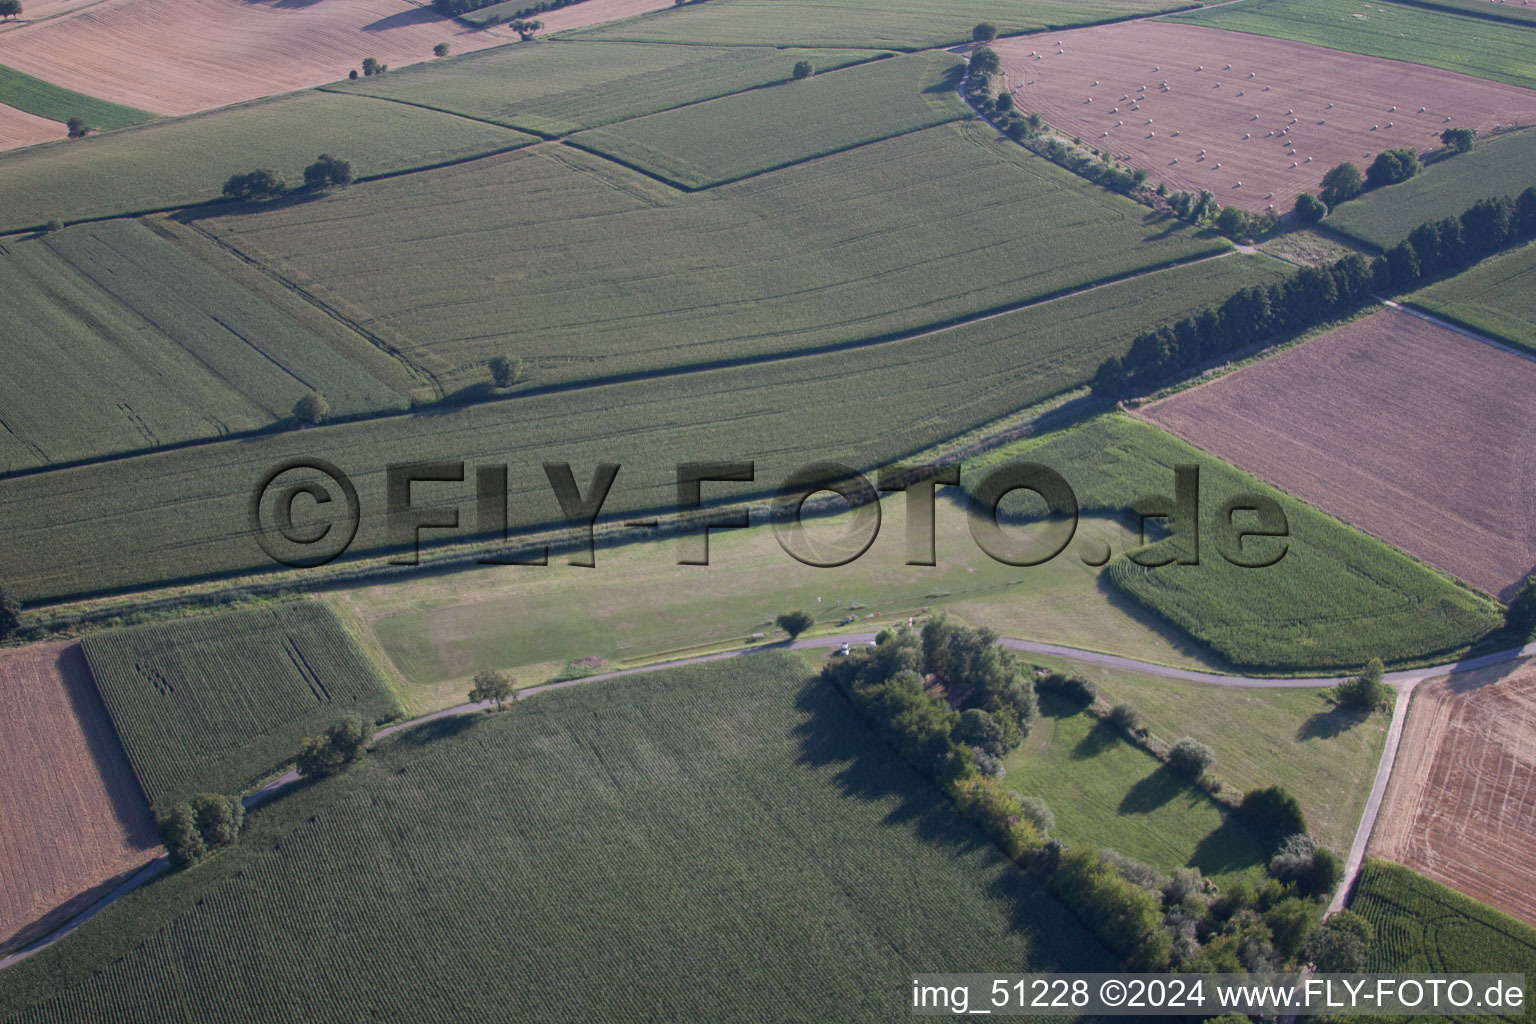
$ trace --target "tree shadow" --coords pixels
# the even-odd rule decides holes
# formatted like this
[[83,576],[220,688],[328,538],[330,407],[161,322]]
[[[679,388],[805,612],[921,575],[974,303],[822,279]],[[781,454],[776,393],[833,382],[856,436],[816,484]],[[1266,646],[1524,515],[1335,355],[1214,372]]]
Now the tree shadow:
[[1116,809],[1120,814],[1147,814],[1162,808],[1178,796],[1189,794],[1193,788],[1189,782],[1166,764],[1159,764],[1158,768],[1131,786]]
[[1264,849],[1255,835],[1229,812],[1224,817],[1222,825],[1200,839],[1188,864],[1198,869],[1206,876],[1242,870],[1265,863]]
[[100,694],[80,644],[72,643],[58,650],[55,669],[85,740],[96,771],[108,791],[114,817],[134,851],[147,850],[160,845],[161,840],[148,800],[134,771]]
[[364,32],[374,32],[418,25],[443,23],[445,19],[429,7],[415,7],[393,14],[362,26]]
[[1367,720],[1369,712],[1360,708],[1354,708],[1343,705],[1336,705],[1329,710],[1315,713],[1307,718],[1297,730],[1296,739],[1302,741],[1317,739],[1332,739]]
[[173,219],[181,223],[194,224],[202,219],[253,214],[289,208],[313,202],[325,197],[328,193],[324,191],[312,191],[299,187],[273,199],[261,200],[241,200],[217,199],[185,209],[173,215]]
[[442,717],[402,731],[395,740],[403,746],[420,747],[441,740],[452,738],[461,735],[474,728],[483,716],[477,712]]
[[1072,760],[1088,760],[1112,748],[1123,740],[1119,730],[1103,720],[1097,720],[1092,728],[1074,747],[1069,755]]
[[956,92],[965,76],[967,66],[963,64],[956,64],[945,71],[940,80],[924,88],[923,92],[931,94],[944,94]]

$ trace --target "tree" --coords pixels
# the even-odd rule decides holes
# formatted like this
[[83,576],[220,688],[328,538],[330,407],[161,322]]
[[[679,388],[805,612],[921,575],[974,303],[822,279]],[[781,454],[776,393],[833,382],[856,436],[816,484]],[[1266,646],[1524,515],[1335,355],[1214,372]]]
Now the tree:
[[1373,188],[1403,182],[1417,174],[1420,168],[1417,151],[1411,148],[1388,149],[1380,153],[1366,171],[1366,181],[1368,186]]
[[22,7],[21,0],[0,0],[0,16],[7,19],[20,16],[22,13]]
[[1320,973],[1354,973],[1363,971],[1367,966],[1375,938],[1375,926],[1354,911],[1342,910],[1330,916],[1310,937],[1303,948],[1303,958],[1314,965],[1315,970]]
[[808,61],[802,60],[795,63],[793,67],[792,74],[793,79],[797,81],[803,80],[809,78],[813,73],[813,65]]
[[523,361],[518,357],[496,356],[489,361],[488,366],[494,385],[499,388],[505,388],[513,386],[522,380],[524,375]]
[[1476,136],[1476,130],[1469,128],[1449,128],[1444,131],[1440,137],[1443,144],[1457,154],[1466,153],[1473,148]]
[[1328,214],[1328,206],[1319,198],[1309,193],[1303,192],[1297,197],[1294,208],[1297,219],[1303,223],[1315,223],[1323,219]]
[[1316,913],[1313,907],[1303,900],[1295,897],[1289,897],[1275,904],[1264,914],[1264,922],[1270,928],[1276,950],[1287,960],[1296,955],[1300,950],[1304,941],[1316,926]]
[[[66,124],[68,137],[72,139],[84,137],[91,130],[79,116],[69,118]],[[0,0],[1,4],[5,0]]]
[[1532,186],[1523,191],[1516,202],[1516,210],[1513,231],[1516,239],[1528,239],[1536,236],[1536,186]]
[[330,774],[360,759],[364,754],[373,734],[373,725],[356,715],[346,715],[336,721],[318,736],[304,738],[297,760],[297,771],[303,778],[315,777]]
[[1014,100],[1012,94],[1007,92],[1003,92],[996,98],[996,108],[1001,112],[1006,113],[1012,110],[1014,106]]
[[231,176],[223,186],[223,195],[231,199],[248,201],[269,199],[283,194],[286,190],[286,183],[271,170],[262,169]]
[[1215,756],[1210,747],[1190,737],[1184,737],[1169,751],[1168,762],[1171,767],[1192,779],[1198,779],[1206,773],[1215,761]]
[[530,41],[536,32],[544,27],[542,21],[517,19],[512,21],[509,27],[519,34],[521,41]]
[[172,866],[176,868],[184,868],[201,860],[207,853],[207,847],[197,827],[196,819],[190,804],[181,802],[172,806],[159,822],[163,842],[167,849]]
[[1001,69],[1000,58],[994,50],[985,46],[980,46],[972,53],[969,66],[971,75],[984,78],[1000,73]]
[[[1536,633],[1536,573],[1526,579],[1508,605],[1505,618],[1506,629],[1518,640],[1524,641]],[[3,620],[0,620],[0,637],[4,636]]]
[[1336,697],[1342,705],[1371,710],[1390,702],[1391,688],[1382,681],[1384,666],[1380,658],[1373,658],[1359,676],[1345,680],[1336,687]]
[[1143,722],[1142,715],[1135,705],[1128,702],[1123,702],[1115,705],[1108,714],[1107,721],[1128,733],[1135,734],[1141,730]]
[[434,46],[433,50],[434,56],[440,58],[449,56],[450,50],[450,44],[446,42],[440,42]]
[[353,181],[353,171],[350,163],[327,154],[323,154],[304,170],[305,188],[312,190],[321,190],[333,187],[344,187]]
[[1246,792],[1237,809],[1237,814],[1256,834],[1267,839],[1273,846],[1278,847],[1285,838],[1298,833],[1305,834],[1308,830],[1306,819],[1299,802],[1281,786],[1273,786]]
[[363,74],[370,77],[377,73],[379,73],[381,69],[379,61],[373,57],[368,57],[363,60],[362,65]]
[[1391,286],[1400,289],[1408,287],[1417,282],[1422,274],[1422,266],[1414,246],[1406,240],[1385,252]]
[[786,632],[792,641],[813,625],[813,618],[808,612],[798,610],[779,615],[775,621],[778,627]]
[[998,34],[996,27],[988,23],[979,23],[973,29],[973,41],[980,43],[989,43],[995,40]]
[[1027,796],[1014,794],[1023,816],[1036,826],[1042,835],[1048,834],[1054,827],[1055,823],[1054,815],[1042,797],[1034,796]]
[[354,68],[349,71],[348,77],[350,81],[355,81],[359,78],[358,70]]
[[19,630],[21,623],[21,604],[6,587],[0,584],[0,642],[9,639]]
[[1491,254],[1503,248],[1512,238],[1516,209],[1515,201],[1510,197],[1502,197],[1481,199],[1459,217],[1460,233],[1463,245],[1473,259]]
[[502,710],[504,701],[512,697],[514,680],[509,674],[489,668],[478,673],[474,676],[474,685],[469,694],[469,700],[474,703],[480,703],[486,701],[495,701],[498,711]]
[[1345,162],[1329,170],[1322,179],[1320,197],[1322,201],[1330,210],[1335,208],[1338,204],[1358,196],[1364,190],[1364,179],[1358,167],[1351,162]]
[[204,793],[194,797],[190,805],[196,826],[203,841],[210,850],[233,843],[243,826],[245,811],[244,805],[239,798],[218,794]]
[[327,401],[320,393],[312,391],[300,398],[294,408],[294,417],[301,423],[312,425],[317,425],[329,418],[331,411]]

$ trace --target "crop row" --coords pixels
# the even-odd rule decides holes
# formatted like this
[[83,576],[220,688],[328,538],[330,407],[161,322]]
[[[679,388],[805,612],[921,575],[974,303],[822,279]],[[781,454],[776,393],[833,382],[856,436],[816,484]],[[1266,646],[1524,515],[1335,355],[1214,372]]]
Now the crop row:
[[1531,351],[1536,351],[1536,243],[1520,249],[1494,257],[1457,276],[1439,282],[1409,296],[1409,301],[1433,312]]

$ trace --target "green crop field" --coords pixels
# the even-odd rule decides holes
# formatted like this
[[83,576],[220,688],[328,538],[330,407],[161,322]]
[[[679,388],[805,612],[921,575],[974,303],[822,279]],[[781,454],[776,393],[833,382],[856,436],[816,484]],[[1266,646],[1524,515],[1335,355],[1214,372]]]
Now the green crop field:
[[1536,184],[1536,131],[1525,131],[1494,138],[1479,139],[1471,152],[1436,161],[1408,182],[1367,192],[1361,197],[1339,205],[1325,220],[1326,227],[1381,249],[1395,245],[1423,222],[1458,216],[1479,199],[1508,195],[1515,196]]
[[1432,285],[1408,296],[1407,301],[1449,319],[1531,351],[1536,351],[1536,243],[1489,259],[1461,274]]
[[[1107,353],[1122,351],[1147,315],[1186,311],[1247,281],[1273,280],[1274,261],[1232,255],[1210,263],[1175,269],[941,333],[867,348],[522,397],[490,403],[204,446],[0,482],[13,544],[0,547],[0,576],[26,600],[273,566],[246,535],[250,494],[268,468],[297,454],[322,455],[353,476],[361,497],[362,521],[353,552],[378,551],[387,541],[383,470],[387,463],[446,459],[511,464],[509,521],[515,527],[554,522],[559,514],[539,463],[547,460],[623,464],[603,514],[674,507],[676,461],[733,457],[758,459],[758,482],[751,486],[720,484],[718,494],[771,493],[794,466],[826,458],[871,467],[921,450],[1078,384]],[[473,483],[420,485],[415,501],[469,501]],[[59,518],[61,495],[92,514]],[[45,562],[25,556],[30,545],[46,543],[55,553]],[[466,530],[473,520],[465,503]]]
[[1396,3],[1402,3],[1410,6],[1429,7],[1443,9],[1451,13],[1464,13],[1479,17],[1506,20],[1523,23],[1536,23],[1536,8],[1529,5],[1528,0],[1390,0]]
[[101,130],[125,127],[154,119],[155,114],[119,105],[60,87],[8,67],[0,66],[0,103],[62,123],[78,116],[88,128]]
[[720,43],[755,45],[874,47],[912,50],[945,46],[970,40],[973,26],[981,21],[994,24],[1003,35],[1092,24],[1153,12],[1187,8],[1195,4],[1173,0],[953,0],[938,7],[918,0],[712,0],[704,3],[565,34],[564,38],[626,40],[701,44]]
[[819,71],[877,58],[879,51],[745,47],[667,46],[644,44],[561,42],[513,45],[411,66],[388,74],[324,87],[335,92],[358,93],[438,109],[544,134],[563,135],[787,80],[796,62],[809,59]]
[[1006,786],[1023,794],[1042,797],[1055,814],[1054,834],[1071,846],[1088,845],[1109,848],[1166,872],[1181,867],[1195,867],[1224,886],[1239,878],[1261,882],[1267,855],[1263,844],[1215,800],[1148,753],[1124,740],[1117,729],[1097,720],[1059,696],[1042,694],[1040,717],[1026,742],[1006,758]]
[[423,167],[506,149],[534,141],[524,133],[399,104],[319,92],[305,92],[190,116],[152,122],[130,129],[0,153],[0,232],[34,228],[54,218],[68,221],[121,215],[217,199],[225,180],[232,174],[263,167],[273,169],[291,182],[302,181],[302,169],[323,152],[351,161],[356,175],[367,176]]
[[[1381,860],[1367,860],[1349,906],[1375,925],[1377,937],[1373,961],[1366,966],[1369,971],[1404,973],[1523,973],[1526,977],[1526,1001],[1529,1005],[1536,976],[1536,930],[1468,897],[1443,886],[1407,868]],[[1499,1017],[1481,1016],[1454,1017],[1449,1019],[1471,1022],[1493,1019],[1527,1020],[1525,1012]],[[1446,1019],[1420,1016],[1398,1020],[1433,1022]]]
[[1357,829],[1384,746],[1389,716],[1383,711],[1368,716],[1336,706],[1320,688],[1238,688],[1184,681],[1026,653],[1020,657],[1061,671],[1085,676],[1096,684],[1100,698],[1111,705],[1126,702],[1136,705],[1151,735],[1170,747],[1185,735],[1207,744],[1217,756],[1213,772],[1230,791],[1240,792],[1280,784],[1298,798],[1306,814],[1310,832],[1337,851],[1347,851]]
[[[1173,494],[1175,464],[1200,466],[1202,548],[1198,565],[1170,565],[1150,570],[1130,563],[1123,555],[1111,563],[1110,578],[1116,587],[1190,633],[1235,665],[1312,671],[1356,670],[1374,655],[1388,661],[1451,656],[1502,623],[1498,606],[1391,548],[1158,429],[1114,413],[1046,437],[1009,446],[989,458],[993,461],[1026,459],[1048,465],[1067,479],[1084,511],[1121,511],[1144,496]],[[1290,524],[1287,555],[1266,568],[1240,568],[1229,563],[1214,550],[1211,526],[1225,499],[1244,493],[1264,494],[1279,502]]]
[[348,191],[324,203],[204,221],[219,238],[328,300],[341,302],[449,393],[486,381],[485,360],[505,353],[524,359],[532,385],[543,385],[794,351],[928,326],[1154,266],[1225,250],[1228,242],[1195,233],[1116,194],[1096,188],[971,121],[916,132],[697,194],[686,194],[586,152],[557,143]]
[[0,472],[261,428],[289,417],[297,400],[312,389],[324,392],[337,415],[405,407],[404,399],[314,333],[138,221],[112,221],[70,228],[39,239],[11,240],[0,258],[0,288],[6,296],[0,326],[8,342],[7,370],[0,384],[6,429],[0,436]]
[[1499,23],[1403,5],[1357,0],[1246,0],[1242,3],[1177,15],[1172,20],[1299,41],[1374,56],[1412,62],[1529,88],[1536,87],[1536,67],[1529,58],[1536,46],[1536,26]]
[[956,91],[965,63],[952,53],[940,52],[909,55],[764,89],[758,89],[577,134],[569,141],[687,188],[715,185],[896,135],[972,116]]
[[303,601],[90,634],[82,643],[86,658],[134,770],[152,804],[160,807],[203,791],[237,793],[293,758],[304,735],[313,735],[343,713],[355,712],[372,721],[393,717],[399,710],[376,671],[327,605]]
[[355,769],[285,796],[249,817],[239,845],[200,867],[133,893],[86,928],[6,972],[0,1017],[15,1024],[93,1019],[169,1024],[223,1017],[257,1023],[300,1019],[469,1022],[503,1018],[509,1007],[538,1007],[532,1018],[595,1021],[677,1020],[890,1021],[906,1016],[913,971],[1111,970],[1113,961],[1069,914],[954,811],[950,803],[875,736],[844,698],[791,654],[770,654],[575,688],[519,703],[504,713],[438,723],[385,740]]

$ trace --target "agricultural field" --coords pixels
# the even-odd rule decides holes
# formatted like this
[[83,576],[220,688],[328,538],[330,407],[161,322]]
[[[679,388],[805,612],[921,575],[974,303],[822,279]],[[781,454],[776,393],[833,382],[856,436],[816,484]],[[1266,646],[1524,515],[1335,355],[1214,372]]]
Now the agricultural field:
[[[570,42],[502,47],[325,87],[330,92],[366,95],[441,110],[547,135],[563,135],[788,80],[797,61],[809,59],[820,72],[877,58],[881,51],[744,47],[677,46]],[[575,10],[596,0],[584,0]]]
[[154,115],[71,91],[0,65],[0,103],[61,123],[67,122],[73,117],[80,117],[88,127],[99,130],[124,127],[151,119]]
[[1007,788],[1043,798],[1056,817],[1052,833],[1072,847],[1086,845],[1109,848],[1166,872],[1182,867],[1195,867],[1224,887],[1239,879],[1261,883],[1267,857],[1263,844],[1215,800],[1148,753],[1126,741],[1119,732],[1059,696],[1048,694],[1041,697],[1041,714],[1027,740],[1005,760]]
[[1006,84],[1022,111],[1039,113],[1055,130],[1107,151],[1175,191],[1211,190],[1219,203],[1256,211],[1289,212],[1299,192],[1316,191],[1326,170],[1347,160],[1363,168],[1383,149],[1408,146],[1424,152],[1441,148],[1439,136],[1450,125],[1486,132],[1500,124],[1536,123],[1536,92],[1430,68],[1343,53],[1322,47],[1174,23],[1142,21],[999,42]]
[[462,160],[529,144],[534,137],[497,126],[369,98],[309,92],[174,120],[166,120],[76,140],[0,154],[0,230],[13,231],[40,227],[55,217],[66,222],[184,206],[218,198],[228,176],[260,167],[272,169],[291,183],[302,182],[302,170],[322,152],[351,161],[356,176],[367,177]]
[[554,144],[350,190],[315,204],[202,221],[221,241],[344,309],[434,378],[445,394],[485,383],[487,359],[508,353],[524,360],[530,384],[541,386],[802,351],[932,326],[1229,248],[1052,165],[973,121],[927,129],[691,196],[573,147]]
[[[1452,891],[1404,867],[1379,860],[1366,861],[1350,907],[1373,923],[1380,941],[1368,970],[1386,972],[1524,973],[1527,978],[1526,1005],[1532,997],[1531,978],[1536,971],[1536,931],[1472,899]],[[1432,1024],[1441,1018],[1423,1016],[1410,1019]],[[1479,1021],[1489,1017],[1465,1017],[1458,1020]],[[1525,1014],[1502,1018],[1524,1020]]]
[[[645,14],[672,7],[675,1],[663,0],[584,0],[580,3],[540,14],[537,19],[543,23],[543,35],[566,32],[608,22],[633,18]],[[529,0],[508,0],[464,15],[460,20],[473,26],[489,26],[496,25],[530,6]],[[510,39],[521,39],[510,28],[492,29]]]
[[0,773],[0,818],[8,826],[0,830],[0,952],[5,952],[47,930],[48,924],[78,911],[115,880],[146,863],[158,853],[160,836],[96,690],[78,642],[53,642],[0,652],[0,747],[6,754]]
[[137,892],[105,912],[98,923],[7,971],[0,1018],[15,1024],[108,1016],[115,1021],[193,1022],[217,1013],[258,1024],[337,1014],[385,1020],[471,1021],[497,1018],[507,1006],[538,1006],[543,1017],[600,1021],[715,1019],[889,1021],[905,1014],[911,973],[940,965],[957,971],[1108,970],[1113,962],[1079,923],[954,811],[951,803],[877,738],[843,697],[792,654],[768,654],[564,690],[488,714],[427,725],[386,741],[352,771],[288,794],[251,816],[239,844],[202,867]]
[[758,89],[577,134],[569,142],[689,189],[705,188],[973,115],[956,92],[965,64],[957,55],[941,52],[908,55],[763,89]]
[[348,711],[376,721],[394,717],[399,711],[375,669],[329,609],[318,602],[300,601],[90,634],[83,642],[84,652],[130,762],[153,806],[162,807],[201,792],[237,793],[294,758],[302,741]]
[[1524,446],[1509,440],[1527,437],[1534,426],[1527,397],[1536,380],[1534,363],[1400,311],[1382,311],[1222,378],[1143,408],[1145,418],[1491,595],[1507,600],[1536,564]]
[[1369,0],[1246,0],[1241,4],[1176,15],[1172,20],[1264,36],[1278,37],[1376,57],[1425,65],[1527,88],[1536,87],[1536,70],[1528,57],[1536,43],[1536,27],[1488,21],[1394,3]]
[[0,106],[0,150],[8,150],[67,138],[66,125],[8,106]]
[[970,41],[973,26],[981,21],[994,24],[1002,35],[1100,23],[1154,12],[1186,9],[1198,4],[1171,0],[954,0],[938,8],[917,0],[714,0],[580,33],[574,38],[703,44],[872,47],[907,50],[942,47]]
[[1455,277],[1439,282],[1408,296],[1407,301],[1448,319],[1530,351],[1536,351],[1536,244],[1496,256]]
[[505,44],[506,39],[472,30],[405,0],[353,0],[347,3],[224,3],[219,0],[106,0],[63,16],[27,25],[5,34],[5,65],[63,88],[165,116],[184,114],[336,81],[369,56],[391,67],[432,59],[435,44],[446,41],[459,52]]
[[39,239],[10,240],[0,256],[0,286],[8,300],[0,311],[0,330],[8,340],[7,371],[0,383],[5,431],[0,436],[0,473],[263,428],[291,417],[294,404],[310,390],[323,391],[338,415],[404,408],[404,399],[330,343],[138,221],[111,221],[70,228]]
[[[1175,464],[1199,465],[1203,546],[1199,564],[1144,568],[1119,557],[1110,563],[1109,579],[1119,590],[1185,630],[1236,666],[1315,673],[1354,670],[1376,655],[1390,661],[1447,657],[1501,624],[1498,608],[1485,598],[1260,480],[1126,415],[1111,414],[1039,439],[1015,443],[977,462],[986,465],[1012,459],[1039,462],[1057,471],[1069,482],[1084,513],[1120,513],[1145,495],[1173,495]],[[1290,526],[1285,556],[1271,566],[1251,569],[1234,566],[1216,552],[1211,529],[1225,499],[1252,492],[1277,500]],[[1035,510],[1003,504],[1003,511],[1028,514]],[[1270,366],[1284,354],[1257,365]],[[1272,547],[1249,552],[1271,554]]]
[[1536,7],[1528,0],[1391,0],[1412,6],[1442,9],[1450,13],[1467,14],[1477,17],[1506,20],[1518,23],[1536,23]]
[[[1146,315],[1180,315],[1244,284],[1274,280],[1278,265],[1264,257],[1233,256],[1178,268],[942,332],[859,349],[572,390],[524,395],[500,401],[219,444],[0,482],[15,546],[0,548],[0,576],[26,600],[273,567],[247,536],[250,494],[268,469],[293,455],[321,455],[351,475],[359,490],[362,521],[353,552],[379,551],[386,543],[384,468],[390,462],[450,459],[509,464],[509,521],[514,530],[559,520],[540,462],[620,462],[624,467],[604,508],[604,522],[632,511],[675,508],[675,462],[741,453],[757,459],[757,483],[719,486],[720,495],[770,494],[791,470],[809,460],[832,459],[869,467],[915,453],[1059,392],[1075,388],[1107,354],[1123,352]],[[472,484],[418,486],[414,501],[464,503],[466,530]],[[59,522],[61,492],[94,514]],[[29,545],[47,543],[56,554],[46,562],[24,557]],[[911,402],[890,402],[899,393],[917,396]],[[428,530],[426,541],[452,537]]]
[[1327,228],[1382,250],[1398,243],[1423,222],[1458,216],[1479,199],[1518,194],[1528,187],[1536,186],[1536,131],[1525,131],[1478,139],[1472,152],[1432,162],[1418,175],[1404,183],[1367,192],[1356,199],[1339,205],[1325,220]]
[[1536,752],[1529,741],[1536,723],[1536,665],[1526,662],[1444,677],[1421,684],[1415,691],[1396,764],[1371,841],[1370,853],[1403,864],[1528,923],[1536,923],[1536,856],[1530,840],[1536,835],[1536,810],[1531,799],[1536,790]]
[[1236,688],[1155,676],[1025,652],[1021,659],[1089,679],[1097,687],[1100,699],[1110,705],[1129,701],[1140,711],[1149,734],[1169,747],[1186,735],[1210,746],[1217,757],[1213,772],[1229,791],[1241,792],[1276,785],[1283,786],[1301,802],[1311,833],[1337,851],[1347,851],[1353,840],[1383,751],[1389,718],[1386,713],[1367,715],[1337,706],[1322,688],[1294,687]]

